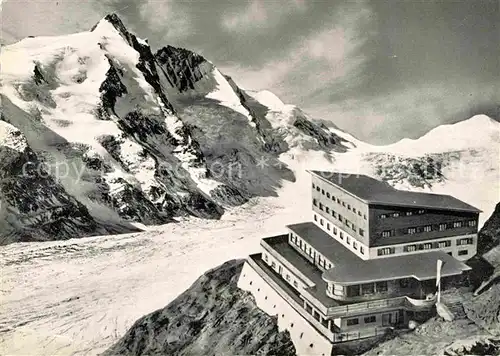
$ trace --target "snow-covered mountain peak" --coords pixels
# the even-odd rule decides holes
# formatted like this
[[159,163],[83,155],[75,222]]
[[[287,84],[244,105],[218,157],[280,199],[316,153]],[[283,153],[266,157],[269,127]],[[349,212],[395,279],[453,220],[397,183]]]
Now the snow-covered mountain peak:
[[109,26],[113,27],[114,31],[121,35],[125,36],[129,33],[122,21],[116,13],[111,13],[104,17],[99,21],[91,28],[90,32],[98,33],[102,31],[109,33],[110,31]]
[[420,155],[422,152],[431,153],[436,153],[460,151],[475,149],[487,149],[498,148],[500,144],[500,123],[485,115],[475,115],[469,119],[453,124],[440,125],[417,139],[409,139],[405,138],[398,142],[384,147],[383,150],[394,150],[402,154],[406,154],[411,156],[418,152]]
[[262,104],[268,107],[272,111],[284,111],[288,105],[285,105],[281,99],[269,90],[262,90],[260,91],[247,91],[251,96]]

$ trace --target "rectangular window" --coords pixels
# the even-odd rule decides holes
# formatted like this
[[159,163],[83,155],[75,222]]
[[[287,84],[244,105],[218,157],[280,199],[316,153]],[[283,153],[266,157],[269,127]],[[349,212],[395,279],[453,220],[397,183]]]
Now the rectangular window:
[[361,228],[359,228],[359,234],[360,236],[364,236],[364,230]]
[[456,244],[459,245],[464,245],[473,244],[473,238],[461,238],[463,239],[458,239]]
[[459,250],[458,253],[459,256],[463,256],[468,254],[468,250]]
[[420,214],[424,214],[425,212],[425,210],[424,209],[420,209],[420,211],[419,209],[417,213]]
[[477,222],[475,221],[477,220],[471,220],[468,222],[468,226],[471,227],[475,227]]
[[338,219],[341,223],[343,220],[343,219],[342,215],[339,214],[338,217]]
[[271,265],[272,268],[274,269],[276,267],[276,263],[273,261]]
[[445,231],[447,227],[447,224],[446,223],[442,223],[440,224],[439,225],[439,231]]
[[356,213],[356,208],[353,207],[353,213]]
[[268,262],[268,258],[267,254],[264,254],[264,261]]
[[310,305],[306,303],[305,307],[306,311],[310,314],[312,314],[312,306],[310,306]]
[[395,248],[393,247],[389,247],[391,248],[382,248],[377,250],[378,257],[379,256],[393,254],[395,253]]
[[322,219],[320,219],[320,225],[323,226],[324,224],[324,220]]
[[297,281],[294,281],[293,284],[295,288],[298,288],[298,285]]
[[327,198],[330,198],[330,194],[328,191],[326,194]]
[[343,200],[342,202],[342,206],[345,207],[346,207],[346,204]]
[[347,206],[348,210],[351,210],[351,207],[349,203]]
[[462,226],[462,222],[460,221],[456,222],[454,222],[453,225],[454,228],[461,228]]
[[399,212],[396,212],[392,214],[392,217],[396,217],[395,218],[400,216]]
[[320,192],[320,188],[321,187],[317,186],[316,187],[317,192]]
[[346,240],[347,244],[350,244],[350,237],[348,236],[346,236]]
[[353,319],[348,319],[346,320],[346,324],[347,326],[351,326],[358,325],[359,323],[359,319],[357,318],[351,318]]
[[349,228],[351,227],[351,225],[350,221],[346,219],[345,221],[345,225]]
[[369,317],[364,317],[364,322],[365,324],[372,323],[376,322],[376,316],[367,316]]
[[426,232],[431,232],[432,230],[432,226],[430,225],[426,225],[428,226],[424,226],[423,231]]
[[389,230],[385,230],[387,231],[382,231],[382,237],[390,237],[391,235],[391,231]]
[[413,213],[412,211],[407,211],[406,214],[406,216],[410,216],[414,214]]
[[358,211],[358,216],[361,216],[362,215],[361,211]]
[[365,295],[368,294],[374,294],[374,284],[372,283],[368,283],[366,284],[362,284],[361,287],[361,294]]
[[331,212],[331,215],[335,218],[337,218],[337,214],[333,209]]
[[405,278],[399,280],[399,284],[401,288],[408,288],[410,283],[409,279]]
[[353,249],[357,250],[357,242],[353,241]]
[[363,254],[364,254],[364,247],[362,246],[360,246],[360,253]]
[[321,322],[322,324],[325,328],[328,328],[328,321],[329,323],[328,319],[325,319],[323,317]]
[[367,219],[367,218],[366,214],[363,214],[363,217],[366,221]]
[[321,210],[325,209],[324,208],[322,203],[319,203],[319,209]]
[[321,190],[322,195],[326,194],[325,193],[324,189],[321,189]]
[[314,214],[314,220],[317,221],[317,216],[318,215]]
[[450,247],[451,245],[451,241],[447,240],[449,241],[444,241],[438,242],[438,248],[443,248]]
[[408,228],[407,233],[411,235],[416,233],[416,231],[417,231],[415,227],[411,227],[413,228]]
[[313,205],[316,206],[317,206],[317,199],[313,199]]
[[335,202],[336,199],[335,196],[332,195],[331,199]]
[[425,250],[432,249],[432,243],[427,243],[423,244],[423,249]]
[[315,188],[315,184],[313,182],[312,184],[312,188],[314,189]]
[[416,245],[408,245],[403,247],[404,251],[405,252],[412,252],[416,251]]
[[340,233],[340,238],[343,239],[344,237],[342,230]]
[[333,227],[333,231],[334,235],[337,235],[337,228],[335,227]]
[[388,217],[387,216],[386,214],[382,214],[378,217],[380,217],[380,219],[384,219]]
[[330,231],[330,223],[327,223],[327,230]]
[[330,209],[327,205],[325,208],[326,213],[330,213]]
[[383,281],[381,282],[376,282],[375,286],[377,294],[378,293],[383,293],[388,291],[388,286],[387,281]]
[[289,283],[290,279],[290,276],[287,274],[285,278],[287,282],[288,281]]
[[337,198],[337,203],[340,204],[341,202],[339,198]]
[[348,297],[355,297],[360,295],[360,287],[359,285],[355,285],[353,286],[349,286],[345,287],[347,288],[346,292]]

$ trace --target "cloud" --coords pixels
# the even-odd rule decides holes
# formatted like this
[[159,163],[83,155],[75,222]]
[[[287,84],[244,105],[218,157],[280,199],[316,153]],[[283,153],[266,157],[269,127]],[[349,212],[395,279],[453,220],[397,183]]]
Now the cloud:
[[307,106],[306,110],[316,117],[334,121],[344,130],[355,133],[360,137],[374,143],[383,144],[396,141],[404,137],[417,138],[440,124],[453,123],[470,118],[475,114],[484,113],[494,117],[498,109],[498,100],[498,90],[495,84],[486,85],[482,83],[465,82],[445,83],[440,82],[416,86],[409,86],[403,90],[397,90],[378,96],[370,98],[365,97],[361,98],[355,97],[335,103],[326,104],[319,106]]
[[307,8],[305,2],[300,0],[277,1],[251,0],[246,7],[224,13],[221,20],[222,27],[228,31],[245,32],[251,30],[267,30],[276,26],[279,21],[291,13],[298,11],[303,11]]
[[374,21],[374,16],[364,2],[348,2],[331,14],[322,27],[299,39],[277,58],[271,58],[261,67],[246,67],[239,65],[226,65],[221,68],[233,75],[235,80],[244,87],[258,89],[269,89],[282,96],[285,101],[300,105],[310,102],[323,105],[333,91],[350,86],[360,81],[358,77],[369,58],[362,48],[375,33],[364,30]]
[[148,23],[151,30],[156,31],[162,31],[164,32],[163,36],[171,38],[179,38],[187,35],[191,25],[191,20],[186,14],[181,12],[175,5],[175,2],[171,0],[164,0],[160,1],[154,0],[146,0],[141,2],[139,8],[139,14],[142,20]]

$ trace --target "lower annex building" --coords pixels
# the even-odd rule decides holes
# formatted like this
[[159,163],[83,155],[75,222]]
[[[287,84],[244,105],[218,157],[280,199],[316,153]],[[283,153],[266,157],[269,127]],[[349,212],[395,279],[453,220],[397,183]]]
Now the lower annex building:
[[270,315],[277,315],[280,328],[288,330],[299,354],[331,355],[333,345],[349,341],[371,338],[382,335],[390,328],[407,327],[410,320],[418,320],[433,311],[439,291],[460,284],[470,268],[463,262],[476,254],[477,244],[477,227],[480,210],[451,196],[398,190],[383,182],[366,176],[334,172],[310,171],[312,178],[311,221],[286,226],[289,233],[261,239],[261,253],[248,256],[237,286],[254,294],[258,306]]

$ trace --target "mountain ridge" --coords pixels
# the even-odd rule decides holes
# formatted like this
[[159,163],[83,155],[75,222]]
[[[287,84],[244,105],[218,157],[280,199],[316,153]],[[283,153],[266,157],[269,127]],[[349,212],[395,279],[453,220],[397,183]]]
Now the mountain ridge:
[[[4,75],[1,96],[8,105],[2,109],[2,120],[20,128],[37,154],[43,156],[52,168],[48,173],[58,175],[56,167],[72,162],[71,174],[56,177],[68,192],[88,208],[95,220],[104,215],[135,231],[131,223],[154,225],[175,221],[178,217],[191,216],[218,220],[227,209],[244,203],[254,196],[275,196],[283,181],[294,181],[294,174],[278,157],[291,148],[285,139],[292,134],[299,146],[303,140],[310,148],[326,152],[331,149],[344,151],[343,140],[298,111],[289,115],[295,117],[294,124],[285,129],[273,126],[266,117],[268,109],[250,96],[202,56],[188,50],[169,46],[162,47],[154,53],[146,41],[129,32],[115,13],[102,18],[90,31],[64,36],[28,38],[3,48],[1,59]],[[272,162],[257,169],[258,162]],[[32,135],[35,130],[42,135]],[[75,236],[83,235],[73,230]]]

